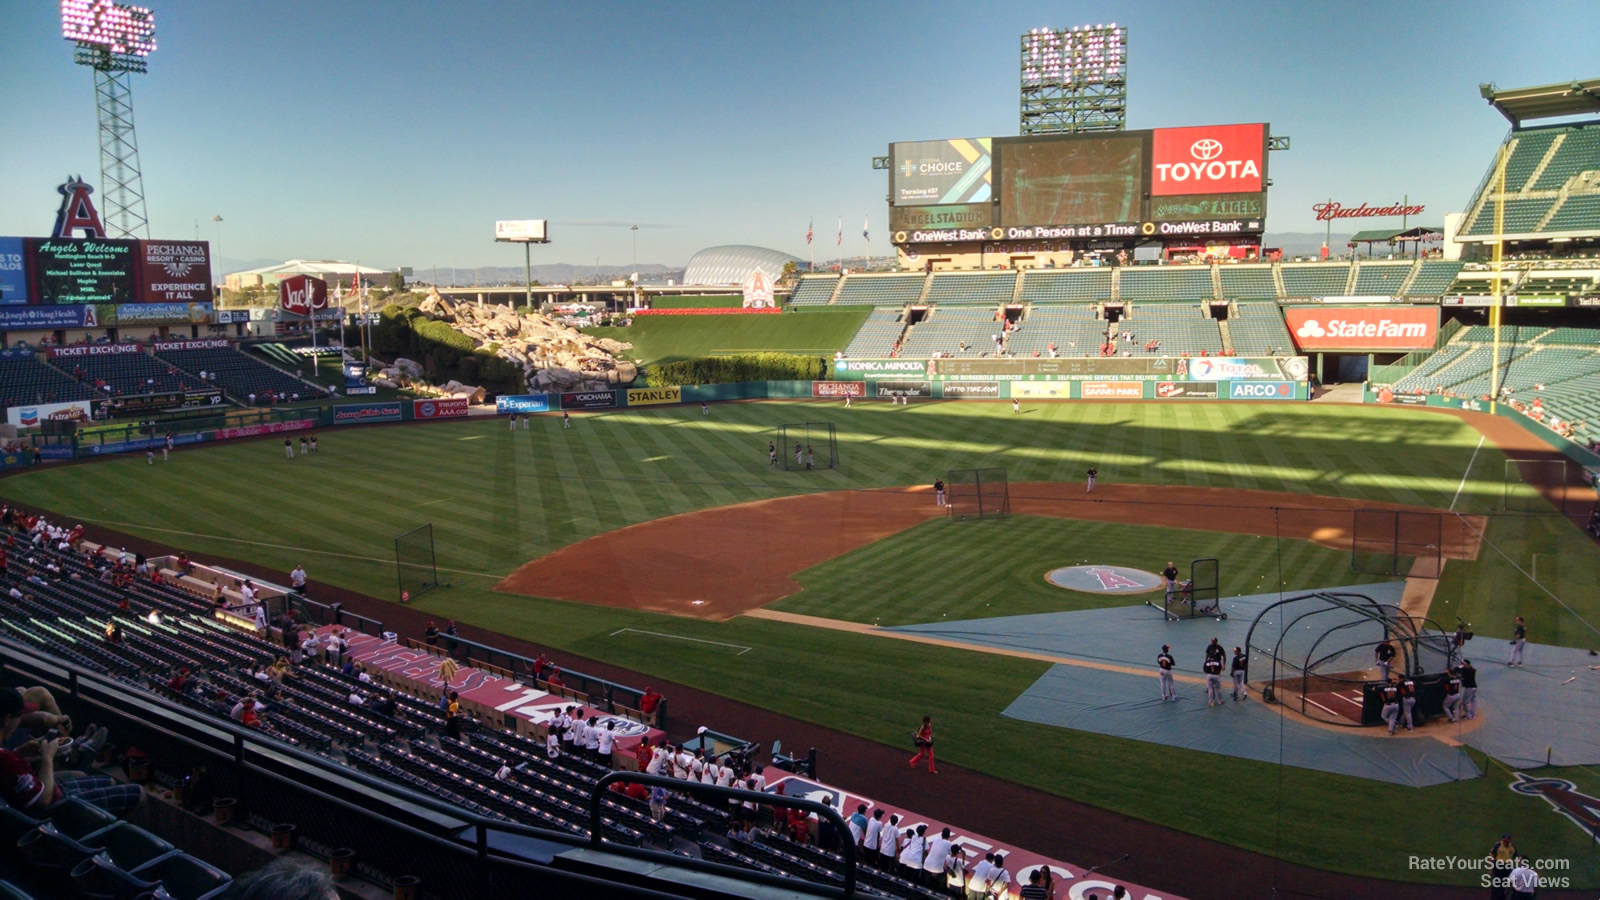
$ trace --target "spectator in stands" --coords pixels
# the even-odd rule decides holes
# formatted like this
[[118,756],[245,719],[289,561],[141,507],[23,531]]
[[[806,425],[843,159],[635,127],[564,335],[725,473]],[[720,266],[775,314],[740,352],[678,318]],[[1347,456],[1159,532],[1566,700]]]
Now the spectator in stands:
[[989,874],[989,893],[993,896],[1004,897],[1010,895],[1011,874],[1005,867],[1006,858],[1004,853],[996,852],[993,859],[993,865]]
[[928,849],[927,824],[919,824],[912,835],[905,843],[898,858],[900,876],[913,884],[923,884],[922,865]]
[[951,829],[945,826],[938,837],[931,839],[928,843],[922,867],[923,884],[933,890],[942,890],[946,877],[945,871],[954,843]]
[[348,702],[355,706],[364,706],[366,702],[366,697],[357,690],[352,689],[348,697]]
[[424,632],[424,642],[430,647],[437,646],[439,633],[437,628],[434,622],[430,620],[425,627]]
[[598,717],[591,715],[587,721],[587,727],[584,733],[584,747],[589,757],[597,762],[601,761],[599,751],[601,730],[598,725]]
[[1044,880],[1047,870],[1042,866],[1030,872],[1028,884],[1021,887],[1019,896],[1024,900],[1047,900],[1051,895],[1051,889],[1045,885]]
[[279,655],[267,670],[269,677],[275,682],[281,683],[285,678],[292,677],[292,668],[288,659],[286,656]]
[[640,710],[647,722],[652,722],[658,708],[664,697],[651,686],[646,686],[640,700]]
[[238,900],[339,900],[339,893],[328,871],[285,857],[233,882],[227,895]]
[[879,854],[878,867],[885,872],[890,872],[894,871],[900,848],[902,837],[899,825],[901,818],[898,814],[891,814],[886,823],[881,827],[879,842]]
[[597,759],[608,768],[612,768],[613,762],[612,756],[615,744],[615,734],[613,724],[609,719],[598,733]]
[[[830,852],[837,852],[840,847],[840,836],[831,818],[817,813],[817,847]],[[833,806],[833,795],[824,795],[818,800],[821,804],[831,810]]]
[[[0,796],[13,807],[38,814],[68,797],[76,797],[118,815],[133,808],[143,796],[138,785],[119,784],[106,777],[91,777],[63,771],[59,779],[55,770],[56,758],[64,740],[60,736],[31,740],[15,750],[0,749]],[[8,741],[22,724],[27,709],[19,692],[0,690],[0,742]],[[102,728],[87,739],[94,751],[105,738]]]
[[304,567],[298,564],[290,574],[291,585],[295,593],[302,595],[306,594],[307,578]]
[[322,662],[321,653],[324,641],[313,631],[309,631],[300,646],[302,655],[302,663],[308,665],[314,665]]
[[555,688],[560,688],[565,686],[565,682],[560,677],[560,668],[552,666],[549,671],[549,674],[546,680],[548,685]]
[[449,737],[456,740],[460,739],[464,722],[458,692],[450,691],[447,696],[448,700],[445,710],[446,716],[447,733]]

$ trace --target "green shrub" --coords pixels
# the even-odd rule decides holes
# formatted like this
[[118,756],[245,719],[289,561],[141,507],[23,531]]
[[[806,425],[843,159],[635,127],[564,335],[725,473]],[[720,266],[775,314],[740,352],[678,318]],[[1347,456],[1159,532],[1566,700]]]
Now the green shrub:
[[650,367],[647,379],[648,386],[659,387],[678,385],[730,383],[758,381],[815,380],[826,377],[827,361],[824,357],[777,353],[751,353],[683,360],[658,364]]

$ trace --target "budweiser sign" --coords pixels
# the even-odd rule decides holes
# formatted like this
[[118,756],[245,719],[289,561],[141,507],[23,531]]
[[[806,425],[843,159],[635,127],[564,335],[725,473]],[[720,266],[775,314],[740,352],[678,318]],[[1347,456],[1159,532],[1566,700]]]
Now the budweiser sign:
[[1163,129],[1154,129],[1152,141],[1152,195],[1250,193],[1263,191],[1264,145],[1265,124],[1244,124]]
[[1426,208],[1422,205],[1407,206],[1398,204],[1378,207],[1373,207],[1363,203],[1356,207],[1347,207],[1332,201],[1313,205],[1317,221],[1330,221],[1335,219],[1398,216],[1412,216],[1421,214]]
[[1439,310],[1433,307],[1349,308],[1325,308],[1292,308],[1284,310],[1286,322],[1299,348],[1303,350],[1412,350],[1433,348],[1438,330]]

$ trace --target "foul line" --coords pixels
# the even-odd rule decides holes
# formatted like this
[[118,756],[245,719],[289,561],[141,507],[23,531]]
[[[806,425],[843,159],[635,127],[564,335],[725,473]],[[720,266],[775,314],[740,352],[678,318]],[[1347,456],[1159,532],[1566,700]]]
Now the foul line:
[[[80,521],[119,528],[144,530],[224,542],[277,549],[385,564],[396,564],[393,559],[372,557],[275,543],[254,541],[138,524],[83,517]],[[438,571],[496,579],[500,579],[505,576],[487,573],[437,566]]]
[[1485,437],[1480,435],[1480,440],[1475,448],[1453,498],[1448,510],[1453,512],[1472,469],[1479,451],[1483,445]]
[[627,632],[661,637],[716,645],[733,648],[739,648],[740,652],[734,655],[743,655],[753,649],[747,646],[708,640],[625,627],[613,632],[608,636],[615,636],[622,633]]

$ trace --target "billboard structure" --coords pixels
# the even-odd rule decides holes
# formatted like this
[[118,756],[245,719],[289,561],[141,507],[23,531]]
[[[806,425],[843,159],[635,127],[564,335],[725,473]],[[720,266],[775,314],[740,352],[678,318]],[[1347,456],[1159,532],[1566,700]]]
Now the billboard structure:
[[520,243],[524,246],[525,256],[525,306],[529,309],[533,308],[531,288],[531,245],[537,243],[542,244],[549,243],[547,220],[500,220],[495,223],[495,242]]
[[1128,248],[1147,241],[1211,239],[1254,245],[1265,228],[1269,127],[1263,122],[1106,133],[1034,134],[1003,138],[905,142],[891,145],[890,226],[894,244],[975,244],[992,253],[1026,252],[1045,242],[1045,251]]

